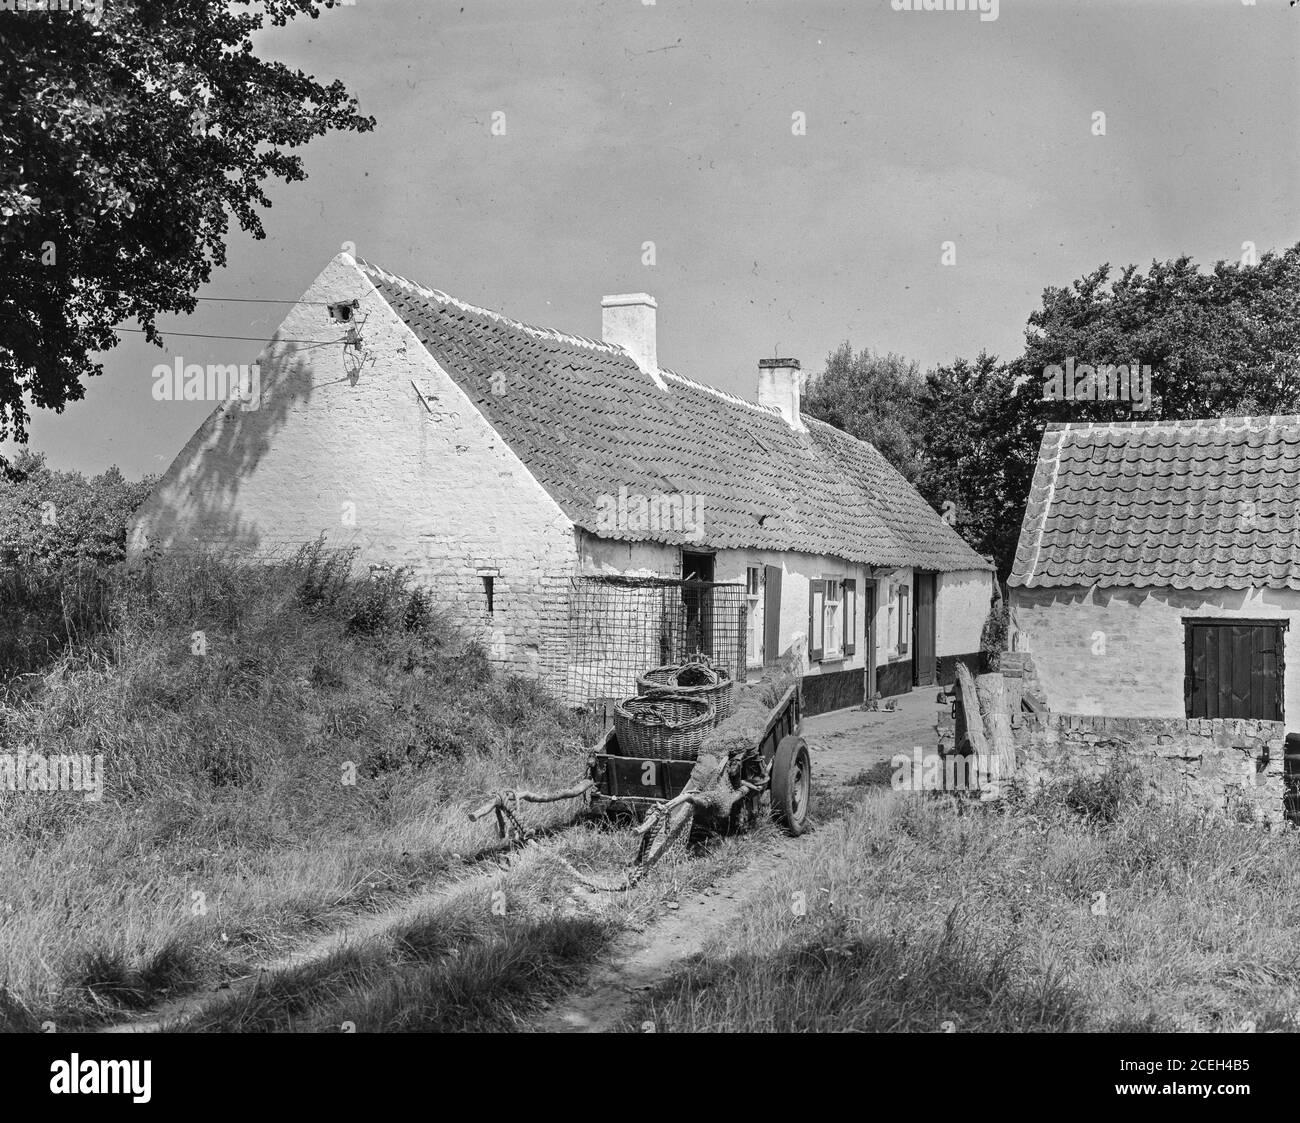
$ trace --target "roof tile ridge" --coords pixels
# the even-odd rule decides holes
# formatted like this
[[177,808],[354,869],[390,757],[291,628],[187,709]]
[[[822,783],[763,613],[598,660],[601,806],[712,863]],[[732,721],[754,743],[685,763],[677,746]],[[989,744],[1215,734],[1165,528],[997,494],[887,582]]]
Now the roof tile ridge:
[[1068,427],[1063,433],[1055,451],[1051,477],[1048,484],[1047,494],[1044,499],[1033,556],[1029,569],[1029,576],[1026,584],[1032,581],[1033,577],[1038,571],[1044,537],[1052,503],[1055,498],[1055,491],[1061,463],[1070,432]]
[[625,349],[621,346],[550,328],[526,323],[505,315],[497,311],[473,304],[439,290],[430,288],[400,275],[394,274],[364,259],[358,259],[358,265],[365,272],[378,275],[422,296],[476,315],[480,315],[536,338],[582,347],[608,354],[627,355]]
[[724,390],[696,380],[669,368],[659,367],[661,374],[676,381],[711,394],[722,399],[764,414],[781,417],[778,407],[765,405],[748,400]]

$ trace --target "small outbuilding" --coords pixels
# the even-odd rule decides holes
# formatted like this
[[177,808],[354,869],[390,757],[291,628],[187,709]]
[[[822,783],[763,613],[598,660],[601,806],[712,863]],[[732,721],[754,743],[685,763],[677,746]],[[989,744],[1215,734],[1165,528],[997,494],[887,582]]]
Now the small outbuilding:
[[1052,711],[1120,717],[1260,719],[1300,730],[1300,416],[1262,416],[1203,420],[1050,425],[1044,435],[1009,585],[1010,643],[1031,656],[1046,704]]

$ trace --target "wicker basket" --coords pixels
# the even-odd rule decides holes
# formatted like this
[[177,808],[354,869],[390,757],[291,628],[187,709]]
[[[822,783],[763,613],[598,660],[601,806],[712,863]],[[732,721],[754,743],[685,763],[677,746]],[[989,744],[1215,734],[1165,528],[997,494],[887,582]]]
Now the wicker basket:
[[714,725],[714,707],[706,698],[667,692],[661,689],[619,702],[615,708],[615,728],[621,756],[678,760],[696,760],[704,736]]
[[684,664],[656,667],[637,678],[638,692],[643,695],[654,690],[669,690],[674,694],[705,698],[714,704],[714,726],[719,725],[729,717],[732,711],[733,682],[726,670],[701,662],[688,662]]

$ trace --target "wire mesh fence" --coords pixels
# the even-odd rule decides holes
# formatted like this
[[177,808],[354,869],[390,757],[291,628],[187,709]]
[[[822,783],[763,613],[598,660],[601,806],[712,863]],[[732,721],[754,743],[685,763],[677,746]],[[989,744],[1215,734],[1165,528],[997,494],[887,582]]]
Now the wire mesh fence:
[[636,677],[654,667],[679,663],[702,653],[738,681],[745,681],[748,619],[744,585],[651,578],[611,577],[573,577],[569,597],[568,654],[564,695],[570,705],[599,709],[636,693]]

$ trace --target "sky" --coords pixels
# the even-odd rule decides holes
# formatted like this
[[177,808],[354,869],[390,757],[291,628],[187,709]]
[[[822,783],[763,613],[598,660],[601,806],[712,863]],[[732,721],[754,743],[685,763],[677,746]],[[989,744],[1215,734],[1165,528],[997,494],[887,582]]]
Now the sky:
[[914,358],[924,368],[983,351],[1014,358],[1045,287],[1066,285],[1104,263],[1147,265],[1186,253],[1202,265],[1296,243],[1300,158],[1300,7],[1276,0],[1000,0],[995,20],[967,11],[896,11],[889,0],[362,0],[257,36],[258,51],[327,82],[339,78],[378,124],[372,133],[329,136],[301,148],[308,179],[271,188],[263,241],[231,229],[227,267],[214,272],[194,315],[163,317],[164,350],[126,333],[80,401],[33,419],[30,444],[54,467],[96,473],[115,463],[129,478],[164,471],[211,409],[211,403],[154,402],[151,391],[157,363],[251,363],[292,303],[344,244],[380,267],[526,322],[599,339],[602,294],[647,291],[657,299],[660,365],[752,399],[760,357],[793,356],[814,373],[840,342]]

